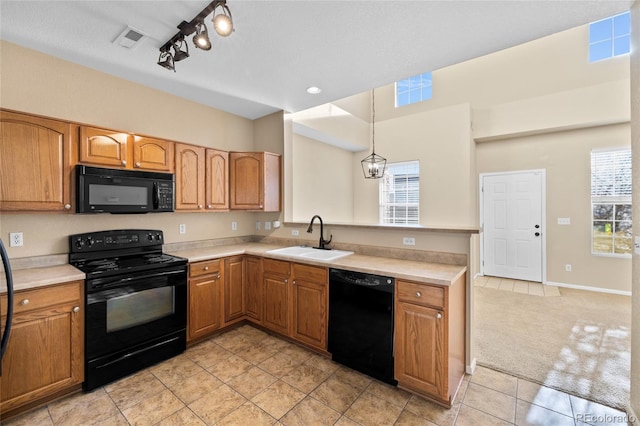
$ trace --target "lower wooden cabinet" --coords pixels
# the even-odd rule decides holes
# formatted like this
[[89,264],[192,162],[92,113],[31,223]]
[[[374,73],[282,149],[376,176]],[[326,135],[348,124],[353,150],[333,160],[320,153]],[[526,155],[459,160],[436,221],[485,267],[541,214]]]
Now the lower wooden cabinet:
[[465,276],[464,274],[450,286],[429,285],[400,280],[396,280],[395,295],[395,375],[399,387],[405,388],[446,406],[451,406],[464,375],[465,365]]
[[187,341],[192,341],[207,336],[220,328],[222,324],[222,300],[224,281],[222,263],[218,258],[216,260],[197,262],[189,264],[188,301],[188,312]]
[[263,285],[264,310],[263,325],[268,328],[274,331],[289,336],[290,314],[290,310],[289,306],[290,294],[289,278],[290,274],[290,263],[288,262],[270,259],[263,259]]
[[293,299],[292,338],[308,344],[325,351],[327,347],[328,288],[328,277],[327,268],[322,268],[294,263],[292,269]]
[[248,256],[245,258],[246,262],[246,315],[248,319],[257,324],[262,324],[263,318],[263,279],[262,258],[252,256]]
[[[6,354],[2,362],[2,377],[0,385],[0,416],[26,405],[47,400],[47,398],[80,385],[84,378],[84,282],[78,281],[29,290],[16,292],[14,296],[14,311],[13,324]],[[6,315],[8,298],[4,295],[0,297],[1,311]],[[7,319],[2,316],[2,328]]]
[[246,262],[243,256],[236,256],[224,259],[225,269],[224,292],[224,320],[225,326],[244,317],[246,310],[246,293],[245,288]]

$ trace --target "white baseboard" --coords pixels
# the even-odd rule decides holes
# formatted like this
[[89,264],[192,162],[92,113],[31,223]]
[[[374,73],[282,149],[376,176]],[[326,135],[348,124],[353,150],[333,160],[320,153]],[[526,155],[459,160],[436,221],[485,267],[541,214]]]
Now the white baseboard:
[[476,358],[473,358],[470,364],[466,366],[465,367],[465,372],[468,374],[474,374],[476,367]]
[[546,285],[552,285],[560,287],[596,292],[612,294],[628,296],[631,296],[631,291],[625,291],[609,289],[597,287],[586,286],[571,284],[547,281],[543,283]]

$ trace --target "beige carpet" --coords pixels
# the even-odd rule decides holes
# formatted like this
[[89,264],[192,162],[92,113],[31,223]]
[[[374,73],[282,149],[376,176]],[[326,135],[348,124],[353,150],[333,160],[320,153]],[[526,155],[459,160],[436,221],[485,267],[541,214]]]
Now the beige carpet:
[[493,368],[616,408],[625,409],[629,403],[631,297],[560,288],[561,297],[545,297],[475,286],[475,350],[478,364]]

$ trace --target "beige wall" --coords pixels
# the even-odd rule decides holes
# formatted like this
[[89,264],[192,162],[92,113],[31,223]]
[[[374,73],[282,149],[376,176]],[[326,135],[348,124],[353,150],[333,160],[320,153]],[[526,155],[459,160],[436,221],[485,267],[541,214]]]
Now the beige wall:
[[[631,291],[631,263],[628,258],[617,258],[592,255],[590,241],[591,233],[590,206],[590,154],[592,149],[625,147],[629,145],[629,123],[509,139],[478,144],[476,152],[478,173],[498,172],[520,170],[546,169],[546,221],[547,225],[546,234],[547,281],[552,282],[594,287],[627,292]],[[570,225],[558,225],[556,220],[560,217],[572,219]],[[565,272],[565,264],[572,264],[572,272]]]
[[[274,140],[278,137],[273,122],[282,119],[277,115],[269,116],[256,122],[186,100],[6,42],[0,42],[0,107],[90,124],[227,150],[250,151],[257,145],[278,152],[282,152],[282,141],[278,147]],[[5,239],[10,232],[24,232],[25,247],[7,248],[11,258],[63,253],[68,251],[67,235],[97,230],[139,227],[164,230],[167,242],[175,242],[248,235],[254,234],[255,220],[276,220],[277,214],[257,214],[242,212],[204,214],[188,213],[133,215],[78,215],[43,213],[20,214],[1,212],[0,217],[0,235]],[[184,235],[178,234],[178,224],[186,224],[188,232]],[[231,231],[231,221],[238,221],[238,231]],[[260,135],[254,144],[254,131]]]

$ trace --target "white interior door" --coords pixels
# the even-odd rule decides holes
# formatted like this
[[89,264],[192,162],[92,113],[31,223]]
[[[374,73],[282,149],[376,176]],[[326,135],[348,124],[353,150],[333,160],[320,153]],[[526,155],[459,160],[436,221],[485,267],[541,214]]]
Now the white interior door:
[[504,173],[490,175],[483,175],[482,180],[483,244],[483,271],[485,275],[540,282],[542,281],[543,223],[542,204],[543,184],[543,171],[526,171],[522,172]]

